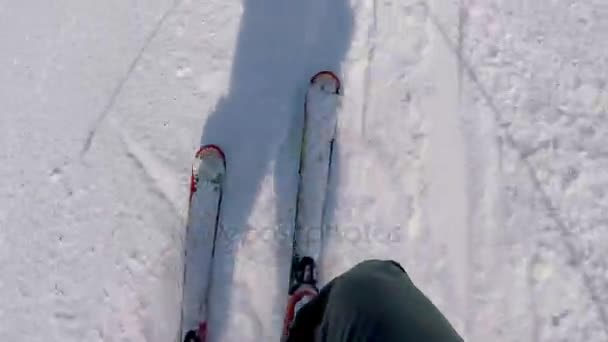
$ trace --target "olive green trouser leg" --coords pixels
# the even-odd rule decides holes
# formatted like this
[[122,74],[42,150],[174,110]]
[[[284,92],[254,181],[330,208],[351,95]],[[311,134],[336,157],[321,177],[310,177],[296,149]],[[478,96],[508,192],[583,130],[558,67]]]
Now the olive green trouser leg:
[[388,342],[427,341],[450,342],[463,341],[444,316],[432,303],[412,282],[407,274],[396,261],[368,260],[357,265],[332,281],[322,289],[318,296],[299,310],[290,333],[289,342],[307,341],[336,342],[361,342],[377,341]]

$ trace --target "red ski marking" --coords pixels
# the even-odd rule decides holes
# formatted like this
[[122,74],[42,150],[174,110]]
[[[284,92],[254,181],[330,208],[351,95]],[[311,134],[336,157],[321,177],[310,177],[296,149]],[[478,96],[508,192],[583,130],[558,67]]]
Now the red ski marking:
[[314,84],[315,83],[322,78],[327,77],[331,79],[335,82],[336,88],[335,94],[340,94],[341,90],[341,82],[337,75],[333,72],[331,71],[320,71],[310,79],[310,84]]
[[[201,146],[195,155],[195,159],[202,159],[205,155],[209,154],[216,153],[220,156],[223,162],[225,168],[226,164],[226,160],[225,155],[221,148],[214,144],[210,144]],[[190,191],[189,202],[191,202],[193,194],[197,191],[198,178],[193,169],[191,175],[190,187]]]
[[204,322],[200,322],[198,332],[199,341],[202,342],[206,342],[207,336],[207,323],[206,321]]
[[[341,82],[337,75],[331,71],[321,71],[316,74],[311,78],[310,83],[311,85],[319,81],[323,78],[328,78],[332,80],[335,84],[335,89],[334,94],[339,95],[341,94]],[[308,104],[306,101],[304,104],[304,110],[305,118],[308,112]]]
[[298,303],[303,299],[308,296],[313,298],[318,295],[317,290],[311,287],[302,287],[294,292],[294,294],[290,296],[288,300],[283,329],[283,336],[286,337],[289,335],[289,330],[295,318],[297,312],[296,308]]

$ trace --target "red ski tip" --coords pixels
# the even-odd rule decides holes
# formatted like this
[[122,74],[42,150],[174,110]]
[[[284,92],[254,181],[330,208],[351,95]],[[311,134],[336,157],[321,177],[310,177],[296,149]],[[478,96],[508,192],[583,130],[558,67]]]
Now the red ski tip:
[[209,144],[200,147],[196,154],[196,158],[201,158],[206,155],[210,155],[214,154],[220,157],[224,162],[225,164],[225,155],[221,148],[218,146],[213,144]]
[[[212,144],[200,146],[195,155],[195,159],[198,159],[198,163],[206,156],[215,156],[221,158],[224,168],[226,168],[226,161],[225,154],[219,146]],[[198,172],[193,165],[190,181],[190,190],[189,203],[191,203],[193,195],[197,190],[198,177],[197,172]]]
[[335,87],[335,93],[340,95],[341,91],[341,82],[337,75],[334,72],[330,71],[320,71],[311,78],[310,83],[313,84],[317,82],[324,81],[330,81],[334,83]]

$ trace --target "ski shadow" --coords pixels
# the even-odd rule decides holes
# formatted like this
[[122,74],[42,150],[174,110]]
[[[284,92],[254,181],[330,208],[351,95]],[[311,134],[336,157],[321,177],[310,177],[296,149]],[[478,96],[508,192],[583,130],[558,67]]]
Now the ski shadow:
[[[264,291],[258,287],[253,289],[235,283],[235,251],[252,236],[262,236],[251,230],[273,229],[281,237],[274,260],[247,260],[255,263],[255,268],[247,272],[274,272],[280,283],[276,288],[286,290],[276,294],[271,303],[273,315],[282,313],[286,299],[289,263],[284,258],[292,243],[283,232],[294,225],[298,177],[298,169],[305,94],[310,77],[320,70],[333,70],[339,74],[341,64],[350,46],[352,31],[352,10],[347,0],[320,0],[298,1],[272,0],[243,0],[243,13],[232,67],[229,92],[218,104],[203,127],[201,144],[213,143],[222,147],[227,156],[227,172],[213,274],[222,276],[212,279],[209,316],[211,341],[224,335],[230,307],[240,306],[244,314],[251,310],[245,295],[245,303],[231,303],[228,294],[237,287],[251,297],[256,295],[253,291]],[[275,208],[261,208],[256,199],[262,187],[273,187]],[[256,336],[248,336],[253,340],[267,339],[259,321],[253,313],[245,318],[251,322],[246,330]],[[251,222],[265,222],[259,211],[276,213],[277,227],[253,227]],[[340,162],[334,158],[332,165],[334,178]]]

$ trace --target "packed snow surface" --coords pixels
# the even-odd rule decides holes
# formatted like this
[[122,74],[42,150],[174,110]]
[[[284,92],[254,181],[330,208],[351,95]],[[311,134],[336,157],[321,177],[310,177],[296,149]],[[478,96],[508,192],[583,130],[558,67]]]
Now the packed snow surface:
[[0,1],[0,341],[176,341],[180,322],[189,177],[193,154],[201,143],[219,144],[227,155],[224,197],[210,292],[209,330],[211,341],[278,341],[285,306],[296,202],[303,105],[310,77],[320,70],[334,70],[342,79],[343,89],[334,117],[338,124],[323,216],[324,234],[319,276],[323,283],[365,258],[397,259],[467,341],[608,341],[608,3],[604,0],[208,0]]

